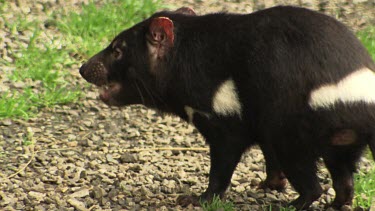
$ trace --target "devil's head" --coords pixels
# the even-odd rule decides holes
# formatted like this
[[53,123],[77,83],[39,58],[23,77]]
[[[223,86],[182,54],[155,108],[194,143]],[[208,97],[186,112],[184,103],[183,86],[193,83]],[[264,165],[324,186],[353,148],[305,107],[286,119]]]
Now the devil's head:
[[[132,104],[140,104],[151,105],[155,104],[163,98],[160,87],[164,79],[163,74],[163,68],[173,56],[173,50],[175,43],[175,26],[172,20],[166,16],[162,16],[163,13],[159,13],[146,20],[121,33],[112,41],[108,47],[91,58],[84,64],[80,67],[80,73],[87,81],[100,87],[100,99],[108,105],[115,106],[120,106]],[[190,8],[181,8],[172,13],[188,15],[196,15]]]

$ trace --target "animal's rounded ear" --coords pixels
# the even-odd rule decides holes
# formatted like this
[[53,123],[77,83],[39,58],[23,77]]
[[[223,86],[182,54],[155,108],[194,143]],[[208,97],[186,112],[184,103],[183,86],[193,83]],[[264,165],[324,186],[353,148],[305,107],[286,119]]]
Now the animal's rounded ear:
[[189,15],[196,16],[196,15],[195,11],[191,8],[187,7],[182,7],[178,9],[174,12],[177,13],[187,15]]
[[166,17],[158,17],[153,19],[152,18],[149,28],[149,38],[152,43],[157,43],[165,45],[173,46],[174,40],[174,26],[173,21]]

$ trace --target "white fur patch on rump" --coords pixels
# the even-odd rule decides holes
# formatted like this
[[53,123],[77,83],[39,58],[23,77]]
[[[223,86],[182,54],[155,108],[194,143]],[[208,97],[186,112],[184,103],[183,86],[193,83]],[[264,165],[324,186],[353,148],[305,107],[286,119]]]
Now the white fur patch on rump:
[[314,109],[321,108],[329,108],[338,102],[349,103],[354,102],[358,102],[362,101],[368,103],[375,103],[375,73],[371,70],[367,68],[362,68],[350,74],[341,80],[336,84],[332,84],[324,85],[312,91],[310,96],[309,103],[310,107]]
[[214,112],[220,115],[226,116],[233,115],[239,115],[241,118],[242,112],[242,106],[239,100],[239,99],[236,87],[234,81],[231,79],[227,79],[229,80],[224,81],[219,87],[213,98],[212,104]]

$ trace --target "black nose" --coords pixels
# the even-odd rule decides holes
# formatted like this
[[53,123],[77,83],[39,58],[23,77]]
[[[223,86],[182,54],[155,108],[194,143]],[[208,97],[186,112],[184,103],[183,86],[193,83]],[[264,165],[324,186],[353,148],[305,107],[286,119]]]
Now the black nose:
[[84,68],[85,70],[86,63],[83,63],[81,67],[80,66],[79,71],[81,75],[82,76],[83,76]]

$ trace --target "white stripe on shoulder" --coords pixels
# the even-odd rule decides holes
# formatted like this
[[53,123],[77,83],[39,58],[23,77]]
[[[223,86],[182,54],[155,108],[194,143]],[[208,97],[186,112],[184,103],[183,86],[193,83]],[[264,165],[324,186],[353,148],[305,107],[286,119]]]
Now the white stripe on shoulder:
[[212,103],[214,112],[220,115],[227,116],[233,115],[237,115],[241,117],[242,113],[242,106],[240,102],[235,84],[235,83],[232,79],[228,79],[221,84],[214,95]]

